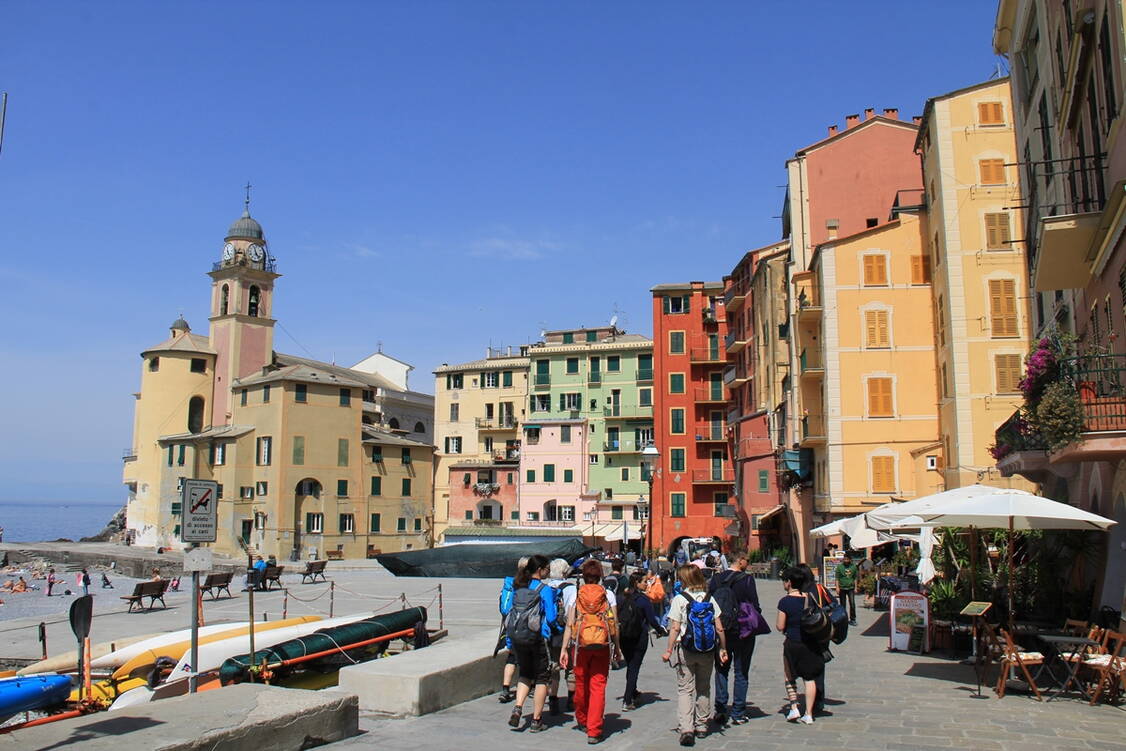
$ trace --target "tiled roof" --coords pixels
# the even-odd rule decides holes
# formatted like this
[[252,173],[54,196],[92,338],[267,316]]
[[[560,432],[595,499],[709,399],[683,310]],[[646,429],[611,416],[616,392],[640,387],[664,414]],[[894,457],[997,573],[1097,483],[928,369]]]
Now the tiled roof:
[[362,430],[364,437],[363,442],[367,444],[395,445],[434,449],[432,445],[406,438],[398,434],[376,428],[368,425],[363,425]]
[[297,381],[309,383],[326,383],[334,385],[363,388],[381,388],[386,391],[400,393],[404,392],[396,384],[377,374],[363,372],[306,358],[279,353],[275,353],[274,360],[277,367],[238,380],[236,385],[243,386],[282,381]]
[[205,354],[216,355],[215,351],[210,348],[208,337],[188,332],[184,332],[171,337],[163,342],[142,352],[142,356],[156,352],[178,351]]
[[530,359],[526,357],[504,357],[502,358],[489,358],[458,364],[440,366],[433,371],[436,374],[461,371],[529,367]]
[[659,284],[651,287],[651,292],[668,291],[688,291],[692,290],[694,284],[702,284],[703,290],[723,290],[724,286],[722,282],[687,282],[683,283],[669,283]]

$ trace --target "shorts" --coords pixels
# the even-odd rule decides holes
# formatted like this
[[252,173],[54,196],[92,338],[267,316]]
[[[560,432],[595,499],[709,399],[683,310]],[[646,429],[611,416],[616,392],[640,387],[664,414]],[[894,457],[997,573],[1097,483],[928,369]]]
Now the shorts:
[[787,639],[784,643],[783,656],[789,666],[791,675],[806,680],[815,680],[823,675],[825,663],[823,656],[817,651],[804,642]]
[[546,642],[541,641],[532,646],[514,646],[519,676],[522,680],[536,684],[547,684],[551,679],[550,659]]
[[510,648],[507,653],[506,664],[514,665],[518,664],[517,663],[516,655],[514,650]]

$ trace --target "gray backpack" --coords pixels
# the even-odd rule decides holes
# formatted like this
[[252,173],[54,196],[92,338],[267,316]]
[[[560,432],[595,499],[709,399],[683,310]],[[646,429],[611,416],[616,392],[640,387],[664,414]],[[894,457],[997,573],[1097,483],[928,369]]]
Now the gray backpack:
[[541,642],[543,638],[541,629],[543,620],[543,611],[538,587],[534,590],[529,587],[525,587],[515,590],[512,606],[505,619],[505,632],[512,645],[518,647],[529,647]]

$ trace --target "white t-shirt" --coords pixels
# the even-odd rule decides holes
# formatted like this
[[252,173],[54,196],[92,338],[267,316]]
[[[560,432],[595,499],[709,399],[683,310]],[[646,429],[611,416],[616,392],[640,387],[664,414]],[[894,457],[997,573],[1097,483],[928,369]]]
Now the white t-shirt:
[[[678,594],[671,599],[668,619],[670,623],[675,622],[682,625],[685,621],[688,604],[685,598]],[[702,602],[709,594],[705,591],[690,591],[680,593],[685,594],[698,602]],[[715,622],[719,627],[722,611],[720,605],[714,599],[710,600],[714,610]],[[678,639],[683,639],[687,632],[686,628],[681,628]]]
[[[576,601],[578,589],[582,584],[572,586],[568,586],[562,590],[564,612],[569,613]],[[606,596],[609,604],[612,608],[616,607],[616,598],[613,592],[606,590]]]

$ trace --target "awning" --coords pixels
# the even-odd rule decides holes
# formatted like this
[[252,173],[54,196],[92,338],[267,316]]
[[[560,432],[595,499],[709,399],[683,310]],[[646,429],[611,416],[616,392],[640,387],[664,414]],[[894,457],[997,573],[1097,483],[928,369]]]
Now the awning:
[[[593,530],[587,529],[582,531],[584,536],[590,536],[608,541],[615,541],[623,539],[624,529],[624,522],[613,522],[593,525]],[[635,529],[630,531],[631,538],[637,536],[636,534],[640,529],[640,521]]]
[[763,522],[780,513],[785,507],[784,505],[776,505],[775,507],[764,513],[758,516],[758,523],[760,526]]
[[1039,228],[1038,249],[1033,272],[1034,288],[1038,291],[1046,291],[1084,288],[1090,278],[1091,268],[1088,253],[1100,224],[1101,212],[1046,217],[1041,218]]

